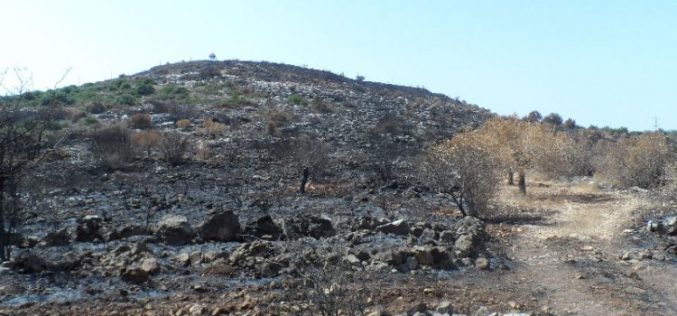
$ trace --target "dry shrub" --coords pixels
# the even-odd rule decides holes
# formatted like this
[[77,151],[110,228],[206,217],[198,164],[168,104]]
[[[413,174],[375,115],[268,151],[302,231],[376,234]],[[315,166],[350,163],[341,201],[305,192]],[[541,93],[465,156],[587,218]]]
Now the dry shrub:
[[93,140],[93,151],[95,155],[101,162],[103,166],[109,169],[114,170],[122,169],[126,167],[128,163],[133,157],[133,150],[130,138],[130,132],[123,126],[119,125],[115,125],[94,131],[90,138]]
[[672,204],[677,203],[677,162],[671,162],[666,165],[664,169],[663,180],[664,185],[661,191],[662,197],[665,201]]
[[214,120],[210,118],[206,118],[203,123],[203,127],[200,131],[201,134],[214,136],[223,134],[225,132],[226,128],[225,124],[213,121]]
[[131,135],[131,141],[134,148],[138,151],[147,153],[146,154],[147,159],[151,156],[152,150],[158,146],[162,138],[162,134],[155,130],[150,130],[148,131],[136,132]]
[[139,129],[147,129],[152,127],[152,121],[150,115],[143,113],[135,113],[135,114],[131,116],[129,120],[129,124],[130,128]]
[[78,109],[74,108],[69,108],[65,110],[66,117],[72,122],[75,123],[79,121],[81,119],[87,116],[88,115],[84,112]]
[[278,129],[287,125],[292,119],[293,115],[289,112],[275,106],[270,106],[263,114],[264,118],[266,121],[267,128],[270,135],[278,136]]
[[481,144],[496,158],[499,163],[507,172],[509,176],[516,171],[523,171],[529,169],[535,169],[552,178],[588,175],[592,172],[590,165],[590,140],[584,136],[579,139],[573,137],[568,133],[560,131],[552,125],[528,122],[511,117],[493,119],[488,121],[474,133],[476,141]]
[[173,165],[178,165],[184,162],[189,148],[189,142],[188,138],[179,132],[176,131],[164,133],[163,137],[160,142],[159,146],[165,160]]
[[213,153],[208,144],[206,144],[202,142],[201,142],[199,143],[198,143],[195,150],[196,150],[196,159],[202,161],[206,162],[210,161],[213,157]]
[[188,119],[181,119],[177,121],[177,127],[181,128],[182,129],[186,129],[191,126],[191,121]]
[[662,184],[666,167],[673,157],[673,150],[668,138],[662,134],[657,132],[642,134],[638,136],[630,136],[622,138],[615,142],[603,142],[598,146],[597,150],[604,158],[597,161],[596,169],[600,176],[623,188],[635,186],[643,188],[654,188]]
[[499,181],[497,173],[497,162],[486,148],[482,147],[473,133],[461,133],[450,140],[431,148],[424,157],[421,166],[421,175],[426,184],[437,192],[449,194],[464,215],[476,216],[488,212],[490,204],[496,192]]
[[92,114],[99,114],[103,113],[108,109],[102,103],[98,102],[94,102],[86,106],[86,111]]

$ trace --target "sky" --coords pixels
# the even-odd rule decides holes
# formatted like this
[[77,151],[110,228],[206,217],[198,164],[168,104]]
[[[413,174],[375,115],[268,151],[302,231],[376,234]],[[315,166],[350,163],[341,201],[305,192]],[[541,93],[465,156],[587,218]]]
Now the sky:
[[[32,74],[33,86],[37,89],[51,88],[70,69],[60,86],[110,79],[122,74],[133,74],[163,63],[205,59],[212,52],[220,59],[232,59],[279,62],[342,73],[350,77],[363,74],[367,80],[422,87],[476,104],[500,114],[525,115],[534,109],[544,114],[555,112],[566,118],[571,117],[580,125],[627,127],[632,130],[677,129],[677,9],[677,1],[574,0],[560,1],[475,0],[457,1],[344,0],[340,1],[296,0],[191,1],[91,0],[73,1],[0,0],[0,70],[22,67]],[[4,85],[12,85],[11,76],[5,75]]]

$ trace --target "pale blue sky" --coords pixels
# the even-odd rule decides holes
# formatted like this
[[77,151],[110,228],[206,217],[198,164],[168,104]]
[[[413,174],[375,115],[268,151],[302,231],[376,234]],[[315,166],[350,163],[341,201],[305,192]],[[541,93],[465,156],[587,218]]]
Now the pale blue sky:
[[624,126],[638,130],[653,128],[655,116],[661,128],[677,129],[677,85],[677,1],[570,0],[564,1],[515,1],[507,0],[481,1],[280,1],[62,1],[0,0],[0,69],[22,65],[33,71],[36,88],[51,86],[66,68],[73,67],[66,83],[85,83],[137,72],[168,61],[205,59],[212,50],[219,59],[266,60],[325,69],[352,77],[359,73],[369,80],[423,87],[483,106],[501,114],[525,114],[535,108],[543,113],[558,112],[564,117],[573,117],[581,125]]

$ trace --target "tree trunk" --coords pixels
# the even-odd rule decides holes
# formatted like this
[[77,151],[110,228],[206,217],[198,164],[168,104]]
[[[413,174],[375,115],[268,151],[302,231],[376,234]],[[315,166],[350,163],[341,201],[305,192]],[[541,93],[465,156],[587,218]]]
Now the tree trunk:
[[520,192],[522,195],[526,195],[526,185],[525,172],[523,171],[519,171],[518,176],[518,184]]
[[8,260],[6,251],[8,246],[8,235],[6,231],[5,224],[5,211],[4,194],[4,190],[5,178],[0,178],[0,262],[4,262]]
[[309,178],[309,170],[306,166],[303,170],[302,176],[302,180],[300,186],[300,191],[299,189],[300,194],[305,194],[305,189],[307,182]]
[[508,185],[512,186],[513,184],[514,186],[514,173],[512,169],[510,168],[508,171]]
[[457,206],[461,212],[462,213],[463,217],[467,217],[468,215],[463,204],[463,199],[462,197],[458,197],[452,192],[450,195]]

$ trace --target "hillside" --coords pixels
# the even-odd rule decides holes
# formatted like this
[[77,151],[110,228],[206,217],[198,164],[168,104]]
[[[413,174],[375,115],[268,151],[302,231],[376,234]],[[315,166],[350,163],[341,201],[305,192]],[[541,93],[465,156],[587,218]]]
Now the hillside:
[[[0,184],[6,184],[2,202],[12,259],[0,265],[0,315],[272,315],[529,315],[674,314],[677,307],[674,279],[677,274],[677,222],[674,206],[661,195],[677,193],[677,167],[667,168],[674,160],[675,144],[663,133],[629,133],[623,130],[585,129],[556,115],[501,118],[480,107],[421,89],[352,79],[324,71],[273,63],[234,61],[199,61],[162,65],[140,73],[106,81],[0,98],[0,159]],[[504,180],[508,172],[517,175],[517,186]]]

